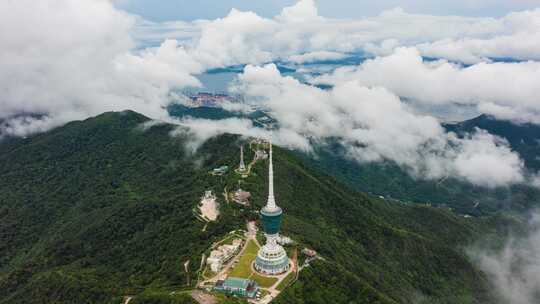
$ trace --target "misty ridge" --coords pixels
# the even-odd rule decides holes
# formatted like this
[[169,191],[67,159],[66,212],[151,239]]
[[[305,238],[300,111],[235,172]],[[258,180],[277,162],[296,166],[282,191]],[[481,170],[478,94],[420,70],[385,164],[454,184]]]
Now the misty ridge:
[[528,224],[525,230],[520,232],[512,232],[507,237],[507,241],[502,245],[490,244],[495,248],[487,249],[486,244],[468,248],[468,253],[482,270],[486,273],[489,278],[494,290],[500,298],[501,303],[531,304],[540,302],[540,213],[537,209],[530,214]]

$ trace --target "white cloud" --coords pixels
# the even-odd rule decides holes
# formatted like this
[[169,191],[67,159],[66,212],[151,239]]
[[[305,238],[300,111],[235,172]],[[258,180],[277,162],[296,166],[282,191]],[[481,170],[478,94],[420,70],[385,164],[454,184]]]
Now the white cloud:
[[472,37],[448,38],[429,43],[418,44],[418,48],[424,56],[439,58],[444,58],[471,64],[483,61],[489,61],[489,58],[507,58],[523,60],[540,60],[540,9],[535,9],[537,10],[512,13],[497,21],[502,25],[503,30],[494,32],[487,37]]
[[378,16],[354,19],[333,19],[320,16],[314,0],[302,0],[293,6],[284,8],[282,13],[272,18],[264,18],[252,12],[243,12],[233,9],[226,17],[210,21],[182,22],[167,22],[161,27],[155,24],[149,27],[147,23],[142,23],[141,30],[137,31],[141,38],[169,37],[183,40],[190,36],[191,41],[186,43],[195,55],[200,57],[200,61],[211,67],[245,63],[258,64],[308,53],[327,52],[337,52],[342,53],[364,51],[377,55],[385,55],[391,53],[394,48],[401,46],[417,46],[423,55],[450,59],[470,63],[482,61],[489,57],[509,57],[517,59],[539,59],[540,9],[513,13],[500,18],[480,18],[453,16],[436,16],[408,13],[399,8],[388,10]]
[[454,165],[456,174],[473,183],[492,187],[500,185],[519,183],[524,181],[523,171],[525,166],[518,154],[510,150],[509,145],[505,140],[496,137],[484,131],[478,130],[473,136],[459,141],[461,145],[454,160]]
[[482,270],[488,274],[488,276],[494,287],[493,291],[497,294],[502,303],[513,304],[532,304],[537,303],[540,299],[540,215],[537,213],[533,215],[529,225],[529,231],[525,237],[512,237],[506,244],[502,250],[498,251],[474,249],[470,250],[471,255],[478,263]]
[[540,62],[504,63],[481,63],[466,67],[459,66],[445,61],[427,62],[423,60],[419,52],[413,48],[398,48],[392,55],[369,60],[356,67],[347,67],[338,69],[331,75],[327,75],[317,78],[315,82],[337,84],[351,80],[355,80],[366,86],[383,86],[398,95],[423,104],[449,104],[476,105],[481,112],[493,115],[499,118],[524,122],[526,121],[540,123],[540,103],[538,99],[540,88],[536,79],[540,79]]
[[[462,179],[481,186],[493,187],[522,182],[525,178],[523,164],[518,154],[510,150],[506,141],[479,130],[466,138],[458,138],[454,133],[446,133],[438,121],[430,116],[417,114],[392,93],[381,87],[367,87],[358,81],[346,81],[338,83],[332,90],[326,91],[304,84],[293,78],[281,76],[275,65],[270,64],[263,67],[247,66],[233,89],[246,95],[248,99],[265,106],[279,122],[280,130],[315,141],[323,142],[330,138],[337,138],[348,151],[349,156],[363,162],[370,161],[390,160],[407,169],[414,176],[431,179],[451,176]],[[295,142],[290,142],[289,146],[294,146]]]
[[315,52],[311,52],[299,55],[295,55],[288,57],[288,61],[299,64],[315,62],[319,61],[336,60],[343,59],[347,57],[347,55],[339,52],[323,51],[317,51]]
[[17,116],[5,121],[0,121],[0,139],[1,139],[8,135],[10,136],[23,137],[29,134],[41,133],[48,130],[58,126],[59,123],[49,117]]
[[[485,41],[518,35],[524,40],[537,34],[538,11],[510,15],[501,19],[416,15],[395,9],[375,17],[352,20],[319,17],[314,1],[302,0],[273,18],[263,18],[254,13],[232,10],[227,17],[209,21],[167,23],[168,31],[179,31],[172,36],[182,35],[182,42],[167,39],[157,47],[135,51],[136,45],[130,36],[137,19],[117,9],[108,0],[0,1],[0,119],[4,119],[0,132],[17,135],[41,131],[74,119],[82,119],[105,111],[132,109],[156,119],[170,120],[164,108],[176,96],[171,90],[200,84],[194,76],[208,68],[244,63],[259,64],[278,59],[290,59],[299,62],[342,58],[343,54],[364,49],[386,55],[398,46],[423,44],[421,49],[444,45],[463,38]],[[517,64],[481,63],[466,68],[443,61],[423,62],[418,49],[398,48],[392,55],[375,59],[355,68],[341,69],[332,75],[321,79],[335,83],[334,89],[327,91],[303,84],[291,77],[283,77],[273,65],[261,67],[247,66],[234,89],[269,108],[282,127],[275,133],[276,143],[309,150],[309,141],[323,141],[328,138],[338,138],[348,149],[350,156],[362,161],[392,160],[416,175],[431,178],[450,175],[486,186],[495,186],[524,180],[520,158],[501,140],[480,131],[463,140],[447,133],[433,116],[418,114],[413,104],[405,104],[397,96],[407,97],[418,103],[474,105],[481,111],[501,117],[536,122],[540,121],[540,106],[536,99],[538,95],[539,63],[531,62]],[[267,132],[253,127],[248,121],[232,119],[218,122],[190,120],[183,121],[200,139],[227,132],[255,136],[268,136]],[[497,46],[472,48],[464,44],[457,52],[447,51],[447,56],[466,57],[473,61],[490,55]],[[516,54],[526,46],[518,41],[514,47],[501,53]],[[141,35],[151,36],[155,24],[146,23],[147,31]],[[45,114],[41,119],[21,116],[28,113]],[[525,51],[520,56],[530,58]],[[153,36],[154,41],[164,36]]]
[[276,17],[277,20],[285,22],[300,23],[310,22],[317,21],[322,19],[318,13],[318,9],[314,0],[304,0],[296,2],[298,3],[290,7],[286,7],[282,10],[281,14]]
[[131,33],[135,40],[143,47],[150,45],[159,45],[163,40],[172,39],[183,42],[184,44],[188,45],[193,41],[199,38],[201,33],[201,29],[196,23],[181,21],[182,20],[157,23],[139,18],[136,18],[136,26],[132,28]]
[[132,17],[114,8],[110,2],[105,0],[85,1],[66,0],[37,2],[26,0],[16,1],[1,1],[0,6],[0,84],[0,118],[7,118],[26,113],[46,114],[46,119],[26,119],[23,124],[20,117],[12,121],[9,127],[2,128],[1,133],[21,134],[59,125],[71,120],[85,118],[105,111],[131,109],[158,118],[167,115],[163,107],[168,101],[168,95],[171,88],[198,84],[198,80],[190,74],[201,72],[201,67],[174,41],[166,41],[158,48],[145,50],[138,54],[132,51],[134,44],[129,33],[135,22]]
[[233,9],[226,17],[206,22],[201,22],[201,36],[199,40],[195,42],[195,46],[191,48],[191,54],[199,61],[205,64],[206,67],[219,67],[248,62],[264,62],[272,60],[274,57],[273,39],[267,39],[272,36],[277,23],[274,21],[263,18],[251,12],[243,12]]
[[532,176],[531,180],[531,184],[536,187],[539,187],[540,189],[540,175],[537,174],[537,175]]
[[232,118],[217,120],[187,118],[174,122],[181,125],[170,134],[173,136],[187,135],[189,140],[186,146],[190,152],[194,152],[205,142],[209,139],[222,134],[237,134],[245,136],[269,139],[272,138],[274,143],[285,147],[300,149],[307,151],[311,151],[311,146],[306,138],[296,133],[289,130],[283,129],[272,132],[264,129],[254,127],[252,122],[246,119]]

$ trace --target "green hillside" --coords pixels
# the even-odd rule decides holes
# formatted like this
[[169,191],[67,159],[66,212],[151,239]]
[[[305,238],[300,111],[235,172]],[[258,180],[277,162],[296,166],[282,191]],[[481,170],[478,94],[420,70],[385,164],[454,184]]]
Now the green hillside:
[[[520,213],[525,213],[540,205],[540,189],[523,184],[514,185],[492,189],[472,185],[465,181],[452,178],[437,180],[421,180],[413,178],[403,169],[391,161],[362,164],[347,158],[343,147],[330,141],[326,145],[316,147],[314,155],[297,154],[312,166],[327,172],[357,190],[384,196],[388,199],[395,199],[403,201],[421,202],[454,208],[459,213],[478,216],[497,213],[503,210]],[[540,153],[540,127],[532,124],[516,124],[506,121],[497,120],[488,116],[483,115],[470,120],[454,124],[446,124],[445,128],[460,135],[472,132],[477,128],[485,130],[492,134],[507,139],[512,149],[520,154],[528,170],[535,173],[540,167],[539,157]]]
[[540,125],[536,124],[528,123],[517,124],[509,121],[499,120],[487,115],[482,115],[475,118],[455,124],[449,124],[445,125],[446,129],[459,133],[472,132],[476,128],[486,130],[493,134],[497,135],[508,140],[512,148],[520,154],[524,161],[527,168],[535,170],[540,170],[540,160],[537,155],[540,155]]
[[492,189],[473,185],[467,182],[453,178],[449,178],[438,180],[424,180],[413,178],[403,169],[391,161],[370,163],[360,163],[346,157],[342,147],[335,145],[316,147],[314,154],[295,153],[312,167],[325,172],[335,177],[352,188],[378,196],[383,196],[389,200],[396,200],[406,202],[427,203],[437,206],[453,208],[456,212],[475,216],[490,215],[504,210],[520,213],[524,213],[540,205],[540,189],[522,184],[496,188]]
[[[245,210],[232,205],[223,204],[218,222],[204,226],[192,212],[204,190],[212,189],[221,197],[224,188],[233,189],[238,180],[234,173],[221,177],[210,176],[207,172],[220,164],[234,167],[238,160],[238,146],[242,140],[237,136],[225,135],[209,140],[194,155],[185,151],[186,136],[170,137],[172,126],[164,124],[145,129],[141,125],[149,119],[134,112],[106,113],[82,122],[73,122],[49,132],[29,138],[0,143],[0,286],[0,303],[120,303],[124,295],[136,295],[133,303],[192,303],[185,294],[169,296],[170,292],[189,288],[183,265],[189,259],[192,278],[199,266],[201,255],[212,243],[229,231],[244,227],[245,219],[258,217],[254,212],[266,201],[266,163],[260,162],[254,167],[254,173],[242,186],[253,193],[254,209]],[[419,205],[403,205],[372,198],[342,185],[334,179],[320,173],[289,151],[275,148],[276,197],[285,212],[283,232],[301,243],[316,249],[327,260],[317,262],[302,272],[298,281],[277,299],[277,303],[424,303],[489,303],[489,287],[483,274],[474,268],[463,252],[463,247],[486,235],[503,235],[506,225],[514,225],[514,221],[506,218],[468,219],[456,216],[448,211]]]
[[[360,163],[347,157],[347,153],[343,147],[334,140],[330,139],[323,145],[314,143],[314,154],[296,153],[312,167],[325,172],[357,190],[392,199],[403,201],[421,202],[441,206],[446,206],[454,209],[459,213],[477,216],[494,214],[502,210],[520,213],[526,213],[532,208],[537,208],[540,204],[540,190],[526,185],[515,185],[493,189],[475,186],[465,181],[451,178],[434,181],[414,178],[403,169],[391,161],[368,163]],[[508,121],[498,120],[485,114],[473,119],[457,123],[443,125],[448,130],[462,135],[472,132],[478,127],[500,137],[507,139],[512,149],[519,153],[528,169],[533,172],[540,170],[540,159],[536,156],[540,155],[540,126],[531,123],[517,124]],[[220,119],[233,117],[254,118],[249,116],[240,116],[222,109],[202,108],[189,109],[178,105],[169,107],[169,113],[174,116],[181,117],[188,116],[209,119]]]

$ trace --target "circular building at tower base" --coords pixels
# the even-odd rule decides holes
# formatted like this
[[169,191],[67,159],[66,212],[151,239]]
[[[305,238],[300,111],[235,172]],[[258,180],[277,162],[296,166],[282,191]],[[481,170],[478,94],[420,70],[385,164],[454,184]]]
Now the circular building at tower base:
[[284,273],[288,271],[290,267],[290,262],[288,257],[283,247],[278,244],[271,246],[266,245],[261,248],[258,254],[254,263],[254,269],[258,272],[265,275],[278,275]]

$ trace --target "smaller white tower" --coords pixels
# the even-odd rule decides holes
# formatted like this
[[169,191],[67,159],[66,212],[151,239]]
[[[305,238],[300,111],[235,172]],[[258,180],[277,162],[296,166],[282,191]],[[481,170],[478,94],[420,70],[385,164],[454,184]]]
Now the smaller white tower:
[[245,167],[244,159],[243,146],[241,146],[240,149],[240,162],[238,170],[240,172],[245,172],[246,170],[246,165]]

